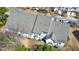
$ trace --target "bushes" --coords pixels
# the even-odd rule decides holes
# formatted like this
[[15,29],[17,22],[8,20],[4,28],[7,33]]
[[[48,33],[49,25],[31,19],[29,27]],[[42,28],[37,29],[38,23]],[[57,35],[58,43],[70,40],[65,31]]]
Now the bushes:
[[5,12],[9,11],[4,7],[0,7],[0,14],[5,14]]
[[48,44],[49,45],[40,45],[37,50],[38,51],[57,51],[58,49],[54,47],[53,46]]
[[0,41],[1,43],[6,42],[7,43],[9,38],[5,35],[0,33]]
[[68,35],[67,40],[68,43],[70,39]]
[[0,27],[1,27],[6,24],[8,15],[4,14],[8,11],[7,8],[3,7],[0,7]]
[[67,41],[64,46],[65,48],[67,46],[70,40],[69,35],[67,38]]
[[[34,51],[57,51],[58,49],[50,45],[41,45]],[[32,51],[32,49],[28,49],[26,48],[22,45],[18,45],[15,49],[15,51]]]
[[79,19],[79,16],[75,16],[76,19]]
[[30,49],[25,48],[23,45],[19,45],[15,47],[15,51],[29,51]]

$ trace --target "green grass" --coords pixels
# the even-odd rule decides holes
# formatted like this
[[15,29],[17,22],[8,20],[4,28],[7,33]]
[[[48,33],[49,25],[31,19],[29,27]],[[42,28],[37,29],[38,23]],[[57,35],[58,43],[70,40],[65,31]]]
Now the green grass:
[[[57,51],[58,49],[50,45],[41,45],[34,51]],[[18,45],[17,47],[16,45],[15,51],[31,51],[31,49],[28,49],[26,48],[22,45]]]
[[76,19],[79,19],[79,16],[75,16]]
[[56,51],[59,50],[51,45],[40,45],[37,50],[38,51]]
[[70,40],[69,35],[67,38],[67,41],[65,45],[63,46],[66,47],[67,45]]
[[13,51],[15,48],[14,44],[9,41],[10,40],[8,36],[2,33],[0,33],[0,47],[1,51],[7,51],[5,50],[9,51]]
[[8,15],[6,14],[5,14],[8,10],[8,9],[4,7],[0,7],[0,27],[4,26],[6,24]]
[[3,14],[8,11],[8,9],[4,7],[0,7],[0,14]]
[[71,41],[70,40],[69,35],[67,38],[67,42]]
[[17,47],[16,45],[15,51],[28,51],[31,50],[26,48],[22,45],[18,45]]
[[8,38],[9,39],[6,35],[0,33],[0,42],[8,42]]

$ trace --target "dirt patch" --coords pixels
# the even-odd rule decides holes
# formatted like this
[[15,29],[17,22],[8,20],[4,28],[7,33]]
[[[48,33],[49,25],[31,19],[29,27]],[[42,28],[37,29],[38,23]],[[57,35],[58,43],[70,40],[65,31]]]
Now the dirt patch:
[[70,40],[69,41],[65,47],[64,49],[67,51],[79,51],[79,43],[75,36],[74,37],[73,31],[78,30],[79,30],[79,28],[75,28],[69,27],[69,36]]
[[42,45],[46,44],[42,41],[40,41],[33,39],[27,38],[22,39],[24,40],[20,40],[22,45],[24,45],[24,47],[29,48],[31,48],[35,45]]

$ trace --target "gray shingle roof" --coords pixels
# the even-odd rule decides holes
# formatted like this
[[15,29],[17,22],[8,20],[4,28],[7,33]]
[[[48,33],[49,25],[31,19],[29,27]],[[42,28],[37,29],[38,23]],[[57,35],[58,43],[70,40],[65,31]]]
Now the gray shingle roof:
[[48,32],[48,31],[52,17],[50,16],[38,16],[37,19],[34,30],[33,31],[33,32],[38,33],[44,32]]
[[[40,16],[38,15],[37,18],[36,15],[33,14],[28,14],[28,13],[23,12],[16,9],[16,8],[12,8],[10,9],[10,17],[8,18],[7,24],[6,24],[8,28],[12,29],[13,27],[19,28],[18,31],[21,31],[26,33],[31,33],[32,32],[32,29],[34,33],[40,33],[44,31],[44,32],[48,32],[49,33],[53,32],[55,35],[56,38],[55,40],[59,42],[66,42],[66,40],[68,35],[68,25],[67,24],[64,24],[59,22],[54,21],[51,23],[51,19],[53,18],[51,16]],[[50,28],[50,23],[51,23],[52,27]],[[35,26],[34,26],[34,23],[35,23]],[[50,28],[50,31],[49,31],[49,28]],[[33,27],[35,28],[33,29]],[[48,31],[49,31],[49,32]],[[54,38],[53,39],[54,39]]]
[[[10,11],[10,18],[9,16],[8,21],[6,25],[9,27],[7,28],[11,28],[10,29],[14,27],[16,27],[18,31],[20,31],[30,33],[32,30],[33,25],[35,21],[36,15],[29,14],[18,10],[15,8],[11,8]],[[19,29],[18,30],[18,28],[19,28]]]
[[53,32],[55,37],[53,37],[54,40],[58,42],[62,42],[65,43],[67,39],[68,35],[68,30],[69,32],[68,27],[68,25],[60,22],[54,21],[51,23],[51,25],[50,29],[48,33],[49,35],[52,31]]

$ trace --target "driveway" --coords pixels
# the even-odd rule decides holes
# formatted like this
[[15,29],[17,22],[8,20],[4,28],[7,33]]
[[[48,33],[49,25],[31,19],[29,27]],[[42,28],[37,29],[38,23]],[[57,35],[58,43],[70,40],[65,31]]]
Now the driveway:
[[[78,35],[79,31],[78,33],[79,29],[79,28],[75,28],[69,27],[69,37],[70,39],[68,43],[67,44],[64,49],[66,50],[64,51],[79,51],[79,42],[78,40],[79,36],[78,38],[79,34]],[[76,32],[76,30],[77,30],[77,31]],[[74,34],[73,35],[73,33],[74,33]]]
[[73,30],[73,33],[77,40],[79,41],[79,30],[75,30],[74,32]]

